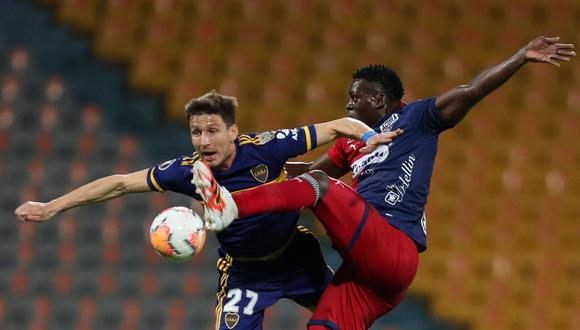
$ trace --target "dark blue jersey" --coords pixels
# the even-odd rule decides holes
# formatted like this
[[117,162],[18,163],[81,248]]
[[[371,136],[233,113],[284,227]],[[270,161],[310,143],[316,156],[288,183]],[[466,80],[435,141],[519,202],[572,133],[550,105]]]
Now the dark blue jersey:
[[384,216],[389,219],[390,223],[410,236],[418,245],[421,251],[426,249],[427,241],[426,219],[424,210],[429,192],[430,182],[433,170],[439,133],[450,127],[444,123],[435,104],[435,97],[414,102],[403,106],[396,112],[382,118],[373,128],[379,132],[387,132],[399,128],[404,129],[404,134],[398,137],[390,144],[379,147],[373,152],[359,158],[350,165],[354,175],[358,180],[357,191]]
[[[213,171],[215,177],[218,182],[232,193],[265,184],[287,180],[287,175],[284,165],[288,159],[304,153],[316,147],[316,134],[313,126],[280,130],[256,134],[241,135],[235,140],[236,154],[230,169],[223,171]],[[225,230],[217,234],[218,239],[224,252],[236,257],[252,258],[265,256],[278,250],[286,244],[294,232],[299,214],[297,211],[290,213],[273,213],[237,219]],[[193,157],[181,157],[164,163],[150,169],[148,173],[148,183],[151,190],[164,191],[168,190],[188,195],[200,201],[200,196],[195,193],[195,186],[190,183],[192,177],[191,170],[192,164],[200,158],[195,152]]]

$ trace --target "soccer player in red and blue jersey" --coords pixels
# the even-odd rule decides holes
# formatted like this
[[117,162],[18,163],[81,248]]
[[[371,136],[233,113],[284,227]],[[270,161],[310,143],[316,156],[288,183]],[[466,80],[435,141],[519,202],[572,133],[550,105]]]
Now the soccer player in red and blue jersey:
[[[539,37],[533,40],[507,60],[481,73],[468,84],[459,86],[437,97],[429,98],[406,104],[401,103],[403,85],[394,71],[380,64],[363,67],[354,73],[349,92],[350,98],[347,108],[349,116],[360,119],[373,127],[375,131],[364,134],[363,141],[340,139],[329,151],[326,158],[316,162],[313,166],[337,177],[352,170],[356,192],[339,181],[318,170],[301,175],[284,183],[265,186],[232,195],[216,183],[207,167],[200,163],[195,165],[193,179],[206,203],[206,226],[220,231],[235,223],[234,218],[269,212],[283,212],[311,208],[325,228],[334,246],[343,258],[343,263],[324,293],[308,325],[309,329],[339,329],[346,330],[367,329],[379,317],[395,308],[402,300],[416,273],[418,266],[418,254],[427,248],[427,229],[425,211],[439,134],[460,122],[474,105],[503,84],[528,62],[544,62],[559,66],[558,61],[567,61],[574,55],[573,45],[558,43],[558,38]],[[364,154],[360,152],[367,139],[380,132],[388,132],[401,128],[405,133],[389,144],[379,146],[374,151]]]
[[[130,193],[153,191],[173,191],[200,199],[196,191],[197,187],[191,184],[193,164],[203,162],[209,166],[220,183],[232,191],[238,191],[287,180],[284,165],[288,158],[303,154],[318,145],[333,141],[339,134],[359,138],[372,128],[359,121],[348,117],[326,123],[291,129],[286,129],[256,134],[239,135],[235,119],[235,113],[238,106],[235,98],[212,92],[191,101],[186,107],[192,143],[196,151],[191,157],[179,157],[150,168],[124,175],[114,175],[96,180],[47,203],[26,202],[14,212],[21,221],[46,221],[62,211],[82,205],[106,200]],[[216,306],[216,329],[262,329],[265,310],[282,298],[288,298],[308,308],[314,308],[324,289],[331,279],[332,273],[325,263],[317,239],[305,228],[296,226],[299,215],[297,211],[263,214],[240,219],[231,227],[217,235],[220,244],[218,261],[219,281]],[[394,132],[372,138],[378,143],[386,143],[399,133]]]

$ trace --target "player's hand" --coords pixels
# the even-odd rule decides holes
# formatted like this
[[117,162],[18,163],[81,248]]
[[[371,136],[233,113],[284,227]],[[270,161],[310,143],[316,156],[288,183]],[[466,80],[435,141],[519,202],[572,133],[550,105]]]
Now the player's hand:
[[393,141],[393,139],[405,132],[400,128],[393,131],[377,134],[368,139],[366,146],[358,150],[362,153],[369,153],[373,151],[377,148],[382,145],[387,144]]
[[527,61],[548,63],[559,67],[560,65],[559,61],[567,62],[577,54],[573,51],[575,45],[569,44],[558,43],[560,37],[545,37],[541,36],[529,42],[524,48],[524,53]]
[[56,212],[50,210],[48,203],[45,203],[29,201],[20,206],[15,210],[15,214],[17,217],[17,219],[23,222],[41,222],[46,221],[56,214]]

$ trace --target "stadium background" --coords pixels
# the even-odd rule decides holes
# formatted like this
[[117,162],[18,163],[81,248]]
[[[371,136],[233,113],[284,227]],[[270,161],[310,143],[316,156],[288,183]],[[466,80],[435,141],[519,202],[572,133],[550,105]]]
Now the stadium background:
[[[537,35],[560,35],[563,41],[580,44],[580,2],[559,0],[466,1],[452,0],[412,1],[316,1],[54,0],[32,1],[4,0],[0,2],[0,247],[0,327],[4,329],[212,329],[216,274],[214,269],[216,241],[211,238],[204,253],[191,264],[167,263],[152,253],[147,240],[147,228],[156,213],[170,205],[187,204],[188,200],[176,195],[154,193],[127,197],[67,212],[45,225],[18,224],[12,210],[25,200],[47,200],[100,176],[137,170],[191,151],[182,110],[188,100],[213,88],[238,97],[240,104],[239,123],[243,132],[295,126],[331,119],[343,115],[350,75],[357,66],[373,62],[387,63],[399,72],[407,90],[405,101],[435,95],[472,78],[477,72],[503,59]],[[430,248],[421,257],[421,267],[409,297],[397,311],[376,323],[373,329],[580,329],[580,66],[576,59],[558,69],[545,65],[528,66],[476,108],[461,125],[442,135],[427,212]],[[267,329],[302,329],[309,314],[283,301],[267,314]],[[324,241],[331,264],[340,262]],[[316,223],[308,214],[303,221],[314,227]]]

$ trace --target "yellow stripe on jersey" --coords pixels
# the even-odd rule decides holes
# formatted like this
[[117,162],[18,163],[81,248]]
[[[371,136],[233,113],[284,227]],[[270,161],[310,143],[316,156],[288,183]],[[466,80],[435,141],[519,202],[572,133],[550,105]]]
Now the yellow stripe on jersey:
[[233,261],[232,257],[230,255],[226,254],[225,258],[219,258],[217,264],[218,268],[222,273],[219,283],[220,287],[220,291],[216,294],[217,300],[217,304],[215,309],[216,319],[216,325],[215,329],[218,330],[220,329],[221,321],[221,316],[223,309],[223,300],[227,293],[226,290],[227,286],[227,282],[229,275],[228,271]]
[[261,144],[261,139],[259,136],[253,137],[251,137],[247,135],[241,135],[239,136],[238,137],[239,143],[240,145],[249,144],[254,144],[258,145]]
[[219,271],[226,271],[229,267],[229,265],[226,259],[222,258],[220,258],[218,262],[218,263],[217,267]]
[[220,258],[218,260],[216,266],[220,272],[227,272],[231,266],[233,261],[232,257],[230,255],[226,255],[226,257]]
[[296,227],[299,232],[306,234],[312,234],[312,231],[308,228],[304,226],[300,225],[299,225]]
[[183,157],[182,160],[181,165],[193,165],[194,162],[200,159],[200,155],[196,152],[194,152],[192,156],[193,157]]
[[307,151],[310,151],[312,147],[312,142],[310,132],[308,126],[304,126],[303,129],[304,129],[306,142]]
[[242,134],[238,136],[239,139],[254,140],[260,140],[260,137],[259,136],[255,136],[253,137],[249,135],[243,134]]
[[150,180],[156,189],[161,192],[164,192],[164,189],[162,189],[156,180],[153,173],[155,169],[154,167],[150,172]]
[[[267,185],[269,184],[283,182],[287,180],[288,178],[288,174],[285,169],[286,168],[282,168],[281,172],[280,172],[279,176],[271,181],[267,182],[261,185]],[[237,190],[230,190],[231,193],[235,193],[244,191],[252,189],[258,186],[255,186],[253,187]]]
[[228,280],[229,274],[224,272],[221,276],[220,283],[221,288],[219,292],[218,292],[216,296],[217,298],[217,304],[215,309],[216,321],[215,330],[219,330],[221,325],[221,316],[223,308],[223,300],[226,295],[226,286],[221,284],[223,283],[227,283],[227,278]]

